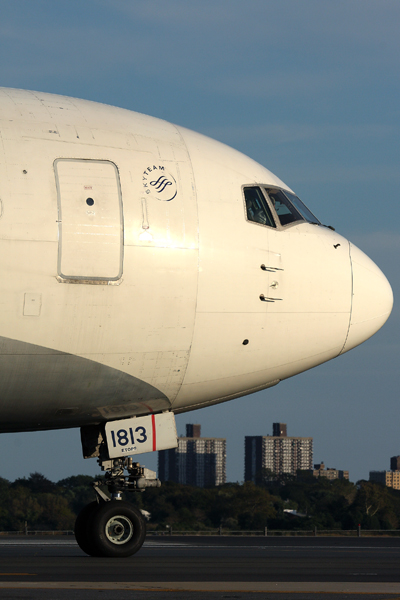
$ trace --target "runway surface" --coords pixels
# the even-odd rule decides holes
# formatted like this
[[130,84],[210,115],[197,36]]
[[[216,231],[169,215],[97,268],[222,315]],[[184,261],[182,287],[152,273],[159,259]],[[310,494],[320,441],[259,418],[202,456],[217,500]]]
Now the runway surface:
[[72,537],[17,537],[0,537],[0,597],[4,600],[8,598],[79,599],[88,600],[95,598],[122,600],[188,598],[195,600],[207,594],[207,599],[222,598],[247,598],[276,597],[282,600],[296,592],[296,600],[311,597],[315,600],[323,593],[348,599],[367,593],[371,599],[388,598],[400,598],[400,538],[321,538],[205,537],[149,537],[138,555],[124,559],[89,558],[81,551]]

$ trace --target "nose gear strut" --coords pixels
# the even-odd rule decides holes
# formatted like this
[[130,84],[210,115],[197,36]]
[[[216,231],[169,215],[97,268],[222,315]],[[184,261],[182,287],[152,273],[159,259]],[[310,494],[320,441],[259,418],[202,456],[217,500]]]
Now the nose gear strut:
[[[115,458],[110,459],[105,438],[100,428],[91,427],[81,429],[82,444],[85,457],[98,457],[98,463],[105,475],[92,483],[96,496],[96,501],[84,507],[78,516],[75,525],[75,537],[80,547],[86,554],[99,557],[128,557],[135,553],[141,548],[146,536],[146,524],[142,512],[128,502],[122,500],[122,493],[127,492],[142,492],[149,487],[160,487],[161,483],[155,472],[142,466],[131,457]],[[108,490],[107,494],[104,488]]]
[[[155,472],[142,466],[137,462],[133,461],[132,457],[128,457],[123,459],[113,459],[101,460],[99,457],[98,462],[102,471],[105,471],[105,477],[96,481],[92,484],[97,495],[101,501],[110,501],[110,499],[103,491],[101,487],[107,487],[112,500],[120,500],[122,493],[127,491],[142,492],[149,487],[161,487],[161,482],[157,477]],[[124,474],[127,470],[127,475]]]

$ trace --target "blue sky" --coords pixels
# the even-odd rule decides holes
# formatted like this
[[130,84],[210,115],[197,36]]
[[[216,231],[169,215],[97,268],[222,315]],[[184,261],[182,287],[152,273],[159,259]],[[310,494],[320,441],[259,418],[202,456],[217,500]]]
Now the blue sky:
[[[190,0],[79,0],[16,0],[12,2],[0,0],[0,85],[62,94],[108,103],[156,116],[201,132],[233,146],[269,168],[294,189],[322,222],[332,225],[372,257],[390,279],[395,295],[395,307],[388,323],[373,339],[342,357],[263,392],[178,417],[178,431],[183,435],[185,422],[201,422],[204,435],[227,438],[229,481],[243,480],[244,436],[272,434],[272,421],[287,422],[289,435],[314,437],[314,461],[350,471],[351,481],[367,477],[370,469],[389,469],[389,457],[400,454],[399,367],[399,311],[396,301],[399,287],[400,223],[399,193],[400,181],[400,3],[396,0]],[[11,480],[37,470],[54,480],[74,474],[98,472],[96,462],[81,459],[79,430],[0,435],[1,475]],[[145,456],[145,466],[156,468],[155,456]]]

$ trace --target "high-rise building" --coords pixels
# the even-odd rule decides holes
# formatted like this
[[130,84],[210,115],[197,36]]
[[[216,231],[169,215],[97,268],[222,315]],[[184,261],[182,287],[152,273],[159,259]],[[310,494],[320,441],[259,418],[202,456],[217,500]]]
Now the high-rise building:
[[400,490],[400,470],[393,470],[388,471],[370,471],[369,476],[369,481],[380,483],[388,487],[392,487],[393,489]]
[[199,424],[186,424],[186,437],[191,438],[200,438],[201,434],[201,425]]
[[390,458],[390,469],[393,471],[400,471],[400,456],[395,456]]
[[287,435],[287,425],[283,423],[273,423],[273,436],[276,437],[286,437]]
[[400,490],[400,456],[395,456],[390,458],[390,471],[370,471],[369,476],[369,480],[375,482],[380,483],[388,487],[391,487],[397,490]]
[[178,447],[173,449],[158,451],[158,475],[161,481],[169,481],[201,487],[217,486],[226,483],[226,439],[220,438],[201,438],[201,426],[197,424],[186,424],[186,437],[178,437]]
[[267,469],[275,475],[287,474],[296,475],[298,470],[311,470],[313,462],[313,439],[310,437],[305,438],[301,437],[289,437],[286,435],[287,431],[286,424],[278,423],[273,423],[273,436],[245,436],[245,481],[252,481],[255,483],[261,482],[263,478],[264,470]]

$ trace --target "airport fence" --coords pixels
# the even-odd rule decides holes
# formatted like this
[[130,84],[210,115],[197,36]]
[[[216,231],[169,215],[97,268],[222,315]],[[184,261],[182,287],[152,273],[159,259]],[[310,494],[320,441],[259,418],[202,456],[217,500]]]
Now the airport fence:
[[27,530],[11,531],[0,531],[0,536],[60,536],[74,536],[74,530],[56,530],[52,531],[46,530],[33,530],[25,529]]
[[[246,531],[238,530],[237,531],[220,528],[211,530],[191,531],[185,531],[175,530],[170,527],[165,530],[148,530],[147,536],[229,536],[242,537],[247,536],[270,537],[376,537],[400,537],[400,529],[396,530],[368,530],[359,528],[351,530],[324,530],[315,528],[308,530],[271,530],[267,528],[258,531],[250,530]],[[74,531],[70,530],[31,530],[27,529],[18,531],[0,531],[0,536],[74,536]]]
[[274,537],[372,537],[400,537],[400,530],[364,530],[360,527],[353,530],[324,530],[315,528],[308,530],[271,530],[267,528],[257,531],[252,530],[248,531],[237,530],[237,531],[220,528],[212,530],[190,531],[182,531],[174,530],[170,527],[164,531],[151,530],[147,532],[147,536],[234,536],[238,537],[243,536]]

